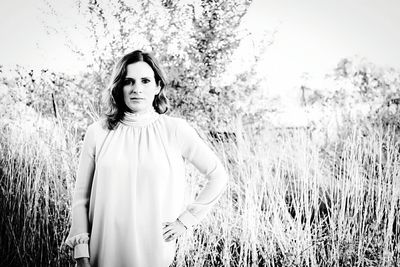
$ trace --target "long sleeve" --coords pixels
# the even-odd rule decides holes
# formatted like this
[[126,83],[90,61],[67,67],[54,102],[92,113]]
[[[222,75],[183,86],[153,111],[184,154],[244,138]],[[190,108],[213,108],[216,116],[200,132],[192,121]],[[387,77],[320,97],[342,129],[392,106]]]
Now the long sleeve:
[[178,218],[184,225],[188,228],[200,222],[217,202],[224,191],[228,180],[228,176],[224,168],[216,154],[211,150],[199,136],[195,130],[184,120],[179,120],[178,126],[176,129],[176,135],[181,152],[183,157],[189,161],[204,175],[208,182],[193,202],[188,205],[184,211]]
[[89,235],[90,231],[89,227],[88,212],[91,187],[95,165],[95,161],[94,157],[95,153],[95,136],[93,124],[89,126],[84,139],[78,166],[72,205],[72,223],[69,234],[65,243],[72,248],[74,248],[74,258],[89,257]]

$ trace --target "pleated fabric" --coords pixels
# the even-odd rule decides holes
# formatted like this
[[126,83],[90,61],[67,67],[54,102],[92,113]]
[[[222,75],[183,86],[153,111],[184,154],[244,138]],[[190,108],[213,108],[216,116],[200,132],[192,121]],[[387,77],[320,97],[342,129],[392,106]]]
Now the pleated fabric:
[[[172,264],[175,254],[175,241],[167,242],[162,239],[162,223],[174,221],[178,218],[188,228],[200,222],[219,199],[225,188],[228,178],[224,168],[216,155],[203,141],[196,132],[185,120],[151,112],[141,115],[126,113],[123,121],[112,131],[106,129],[104,120],[93,123],[86,132],[78,168],[72,207],[72,224],[66,243],[74,249],[74,258],[90,257],[91,266],[113,266],[164,267]],[[192,163],[207,179],[203,189],[194,201],[185,206],[185,160]]]

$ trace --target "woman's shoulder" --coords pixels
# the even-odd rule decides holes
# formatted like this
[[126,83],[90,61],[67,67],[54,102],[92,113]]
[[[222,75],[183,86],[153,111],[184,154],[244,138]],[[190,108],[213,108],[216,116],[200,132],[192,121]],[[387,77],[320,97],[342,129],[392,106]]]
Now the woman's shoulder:
[[184,118],[166,115],[161,115],[163,116],[167,126],[171,131],[172,132],[174,132],[178,139],[182,138],[186,136],[191,136],[191,137],[200,135],[199,134],[199,130],[198,126],[194,123],[190,122]]
[[190,121],[184,118],[166,115],[162,115],[168,130],[168,131],[182,149],[193,147],[193,146],[202,142],[202,139],[206,138],[202,132],[194,122],[194,124]]
[[105,133],[109,131],[107,126],[106,119],[104,118],[100,118],[91,123],[87,128],[87,129],[86,133],[91,135],[96,136],[100,134]]
[[188,123],[186,120],[186,119],[172,115],[168,115],[164,114],[160,116],[162,117],[164,122],[165,122],[167,126],[174,128],[181,127],[187,125]]

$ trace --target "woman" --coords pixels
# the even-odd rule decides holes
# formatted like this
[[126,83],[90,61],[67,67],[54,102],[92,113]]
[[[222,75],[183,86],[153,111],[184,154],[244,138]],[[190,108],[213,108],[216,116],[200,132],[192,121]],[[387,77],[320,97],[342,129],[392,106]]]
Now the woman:
[[[190,227],[198,223],[216,202],[223,192],[227,182],[227,174],[217,157],[185,120],[164,115],[167,109],[167,100],[164,94],[166,82],[159,66],[150,54],[135,50],[121,58],[116,64],[108,91],[108,108],[105,119],[94,123],[87,128],[78,168],[72,207],[72,225],[66,243],[74,249],[74,255],[78,266],[132,266],[147,267],[169,266],[173,261],[175,254],[175,239]],[[190,161],[208,180],[206,185],[197,197],[195,201],[184,207],[185,170],[185,160]]]

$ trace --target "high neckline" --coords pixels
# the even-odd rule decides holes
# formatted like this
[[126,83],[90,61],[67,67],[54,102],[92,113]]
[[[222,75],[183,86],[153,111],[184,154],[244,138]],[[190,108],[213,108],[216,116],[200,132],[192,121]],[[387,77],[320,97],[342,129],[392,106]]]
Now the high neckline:
[[156,110],[151,110],[151,111],[144,113],[138,113],[124,112],[124,117],[121,122],[122,124],[130,126],[144,126],[152,123],[159,118],[159,114],[154,111]]

